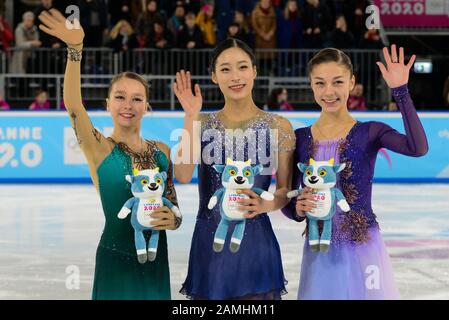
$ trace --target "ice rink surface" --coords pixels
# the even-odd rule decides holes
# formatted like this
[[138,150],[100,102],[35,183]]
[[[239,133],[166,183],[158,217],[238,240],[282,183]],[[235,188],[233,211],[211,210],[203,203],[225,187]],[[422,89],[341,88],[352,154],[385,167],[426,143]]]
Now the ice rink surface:
[[[0,299],[90,299],[91,295],[96,250],[103,227],[104,220],[99,197],[92,185],[26,185],[0,185]],[[373,188],[373,208],[378,218],[383,236],[394,268],[396,281],[403,299],[449,299],[449,184],[375,184]],[[172,299],[186,299],[178,292],[186,276],[190,244],[198,207],[197,185],[176,185],[177,193],[184,219],[182,227],[178,230],[168,232]],[[277,211],[269,214],[281,248],[284,270],[288,283],[287,287],[288,293],[282,299],[296,299],[297,294],[302,250],[304,239],[301,235],[305,224],[291,221]],[[67,280],[79,271],[80,277],[79,288],[73,287],[73,282]]]

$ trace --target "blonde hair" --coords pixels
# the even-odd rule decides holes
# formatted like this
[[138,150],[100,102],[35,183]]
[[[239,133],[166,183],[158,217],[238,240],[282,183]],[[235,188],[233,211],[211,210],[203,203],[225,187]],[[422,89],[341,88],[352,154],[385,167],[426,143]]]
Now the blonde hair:
[[289,19],[290,15],[289,5],[288,7],[289,2],[295,2],[297,5],[297,9],[296,11],[299,17],[300,12],[299,11],[299,7],[296,1],[294,0],[288,0],[285,4],[284,10],[283,14],[285,19]]
[[128,21],[122,19],[114,26],[110,32],[110,38],[114,40],[115,39],[116,39],[120,31],[120,30],[123,26],[125,27],[128,34],[129,35],[130,35],[135,32],[134,31]]

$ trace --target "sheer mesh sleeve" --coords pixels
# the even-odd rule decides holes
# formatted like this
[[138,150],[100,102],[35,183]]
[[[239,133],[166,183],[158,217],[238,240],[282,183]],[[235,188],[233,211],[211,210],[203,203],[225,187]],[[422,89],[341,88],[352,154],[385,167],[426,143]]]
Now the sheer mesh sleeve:
[[276,128],[278,129],[278,152],[287,152],[294,151],[296,147],[296,138],[290,121],[285,118],[280,116],[276,116],[274,120],[275,120],[276,124]]
[[168,166],[167,175],[166,188],[165,190],[166,194],[166,198],[172,202],[175,206],[178,206],[178,202],[176,192],[173,181],[173,166],[172,162],[169,157],[168,160]]
[[[293,198],[285,207],[281,209],[281,212],[287,217],[293,220],[300,222],[304,220],[306,218],[297,216],[296,211],[296,206],[297,198]],[[299,187],[300,176],[300,172],[297,166],[298,161],[299,163],[298,151],[299,153],[298,149],[294,154],[292,166],[293,166],[292,174],[291,189],[296,191]],[[297,138],[295,135],[295,140],[296,141]],[[295,143],[295,147],[296,146],[296,142]],[[300,143],[300,141],[297,142]]]
[[211,118],[212,112],[201,112],[198,117],[197,121],[199,121],[201,125],[201,132],[207,128],[207,125]]
[[370,130],[369,134],[370,138],[374,143],[378,149],[383,148],[383,147],[395,152],[406,155],[418,157],[426,154],[428,150],[428,144],[425,132],[412,101],[406,85],[393,89],[392,93],[401,112],[406,133],[405,135],[400,133],[386,124],[379,122],[373,122],[370,126]]

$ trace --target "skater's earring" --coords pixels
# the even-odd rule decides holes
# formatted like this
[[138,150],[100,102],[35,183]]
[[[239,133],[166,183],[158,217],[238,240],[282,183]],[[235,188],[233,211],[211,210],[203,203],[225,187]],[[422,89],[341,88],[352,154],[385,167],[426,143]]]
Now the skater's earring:
[[110,99],[106,98],[106,110],[109,111],[109,100]]

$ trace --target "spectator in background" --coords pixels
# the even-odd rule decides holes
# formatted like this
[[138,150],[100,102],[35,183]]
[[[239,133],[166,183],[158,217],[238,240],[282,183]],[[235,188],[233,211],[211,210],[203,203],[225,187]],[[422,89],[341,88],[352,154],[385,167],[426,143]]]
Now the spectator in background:
[[288,102],[288,93],[286,89],[284,88],[276,88],[271,91],[271,92],[266,105],[264,107],[265,110],[284,111],[293,111],[294,107]]
[[[173,47],[173,39],[171,33],[166,29],[163,21],[155,21],[154,25],[154,29],[149,38],[148,47],[163,50],[169,49]],[[173,74],[173,68],[175,67],[169,58],[168,53],[163,52],[150,53],[150,58],[149,73],[154,74]],[[153,90],[159,93],[159,96],[163,99],[169,99],[169,93],[164,86],[162,81],[155,81],[152,86]]]
[[[301,15],[298,9],[298,6],[296,0],[288,0],[283,11],[278,11],[277,22],[277,31],[278,47],[282,49],[294,49],[301,48],[303,44],[302,36],[303,30]],[[300,57],[298,54],[291,52],[279,52],[279,75],[286,76],[297,76],[299,72],[300,62]]]
[[157,1],[153,0],[150,0],[147,5],[146,10],[140,14],[137,20],[136,25],[137,34],[140,36],[147,37],[154,32],[154,23],[157,21],[164,21],[163,16],[158,12]]
[[183,6],[182,5],[178,5],[175,10],[174,14],[173,15],[167,22],[167,29],[172,33],[173,37],[173,42],[176,43],[178,42],[178,37],[181,30],[184,24],[185,16],[185,10]]
[[[193,49],[199,49],[204,48],[204,41],[203,34],[199,28],[196,24],[196,17],[193,12],[189,12],[186,16],[185,20],[185,24],[179,34],[178,40],[178,47],[183,49],[187,49],[180,57],[179,64],[185,68],[191,68],[192,63],[195,59],[196,54],[190,50]],[[208,74],[206,65],[200,63],[195,65],[195,69],[198,74],[204,75]]]
[[332,19],[328,7],[320,3],[320,0],[307,0],[304,9],[304,19],[303,23],[304,31],[304,41],[307,48],[323,48],[323,42],[325,38],[327,33],[331,28],[329,23]]
[[363,34],[363,30],[366,30],[365,21],[366,20],[365,16],[365,12],[366,8],[369,4],[369,0],[355,0],[345,1],[339,0],[346,4],[345,9],[342,13],[345,14],[348,24],[349,29],[352,33],[357,44],[360,40],[360,39]]
[[247,35],[240,29],[240,25],[238,23],[234,22],[232,23],[231,23],[227,30],[227,37],[234,38],[238,39],[246,43],[247,43]]
[[35,99],[31,104],[29,107],[29,110],[49,110],[50,108],[50,103],[48,99],[47,93],[45,90],[41,89],[39,90],[38,90],[36,94]]
[[366,111],[366,102],[364,97],[363,94],[364,89],[362,84],[360,83],[359,83],[354,86],[354,88],[350,93],[348,100],[347,105],[349,111]]
[[0,110],[7,111],[5,110],[10,110],[10,106],[6,101],[4,98],[2,93],[0,91]]
[[246,39],[243,41],[252,47],[254,47],[254,42],[251,36],[250,37],[251,30],[248,21],[247,17],[240,11],[235,11],[234,15],[234,19],[233,22],[238,24],[242,39]]
[[0,51],[5,51],[12,46],[11,45],[11,44],[14,38],[12,29],[11,28],[9,24],[3,16],[3,14],[0,10]]
[[104,0],[80,0],[78,5],[80,10],[80,22],[84,30],[85,34],[84,43],[84,47],[103,47],[103,39],[107,36],[108,32],[108,26],[107,7]]
[[[62,63],[61,59],[62,55],[56,51],[51,50],[47,51],[38,51],[34,53],[34,60],[39,63],[35,63],[34,71],[37,73],[49,74],[62,73]],[[62,48],[62,44],[57,38],[50,35],[44,32],[39,32],[39,39],[42,43],[41,47],[49,49],[58,49]],[[38,17],[42,11],[49,10],[54,7],[53,4],[53,0],[41,0],[41,4],[34,10],[35,17]],[[49,79],[44,79],[44,83],[41,85],[46,86],[47,80]],[[35,21],[36,28],[38,26],[37,21]]]
[[[252,12],[251,16],[252,26],[255,32],[255,49],[273,49],[277,48],[276,30],[277,26],[276,14],[270,0],[261,0],[256,6]],[[270,73],[273,65],[272,61],[276,57],[276,52],[256,52],[257,59],[259,59],[259,64],[262,66],[261,71]]]
[[26,49],[37,48],[41,46],[41,41],[39,41],[39,33],[37,28],[34,24],[34,14],[30,11],[26,11],[22,16],[22,22],[18,24],[15,30],[15,47],[20,50],[15,51],[13,56],[11,68],[12,73],[25,74],[27,69],[28,63],[32,53],[30,50],[23,50]]
[[302,35],[303,29],[301,15],[298,9],[298,6],[296,0],[288,0],[282,13],[278,15],[277,19],[278,31],[277,30],[278,38],[278,48],[292,49],[301,48],[302,46]]
[[[39,39],[42,43],[42,47],[56,49],[62,48],[62,44],[58,39],[43,32],[39,32]],[[37,7],[35,11],[34,10],[35,17],[38,17],[42,11],[46,10],[50,10],[53,6],[53,0],[41,0],[41,5]],[[37,22],[36,27],[39,26]]]
[[134,70],[134,55],[132,50],[139,47],[139,44],[135,33],[133,29],[128,21],[123,19],[118,22],[111,30],[107,44],[111,48],[113,49],[115,53],[121,53],[122,67],[125,70]]
[[138,47],[137,39],[133,29],[130,24],[127,20],[120,20],[111,30],[109,37],[108,46],[115,50],[113,52],[127,52],[133,49]]
[[364,34],[363,38],[362,38],[360,43],[360,47],[364,49],[381,49],[383,46],[379,33],[379,31],[373,27],[369,28]]
[[201,31],[195,22],[197,18],[193,12],[189,12],[185,18],[185,23],[180,32],[179,32],[177,45],[179,48],[188,49],[202,48],[204,46],[203,41],[203,35]]
[[348,29],[346,20],[344,15],[339,14],[341,15],[337,15],[335,29],[328,34],[328,42],[324,45],[328,47],[333,47],[339,49],[343,49],[352,48],[354,45],[354,37]]
[[443,95],[444,107],[448,109],[449,109],[449,75],[445,81],[443,89]]
[[164,23],[162,20],[158,20],[154,22],[153,30],[150,34],[148,44],[149,48],[167,49],[171,48],[173,45],[173,39],[170,32],[165,28]]
[[201,9],[196,18],[196,23],[202,32],[203,34],[203,39],[205,46],[210,47],[214,47],[216,43],[216,25],[214,17],[213,18],[214,12],[214,4],[205,4]]

